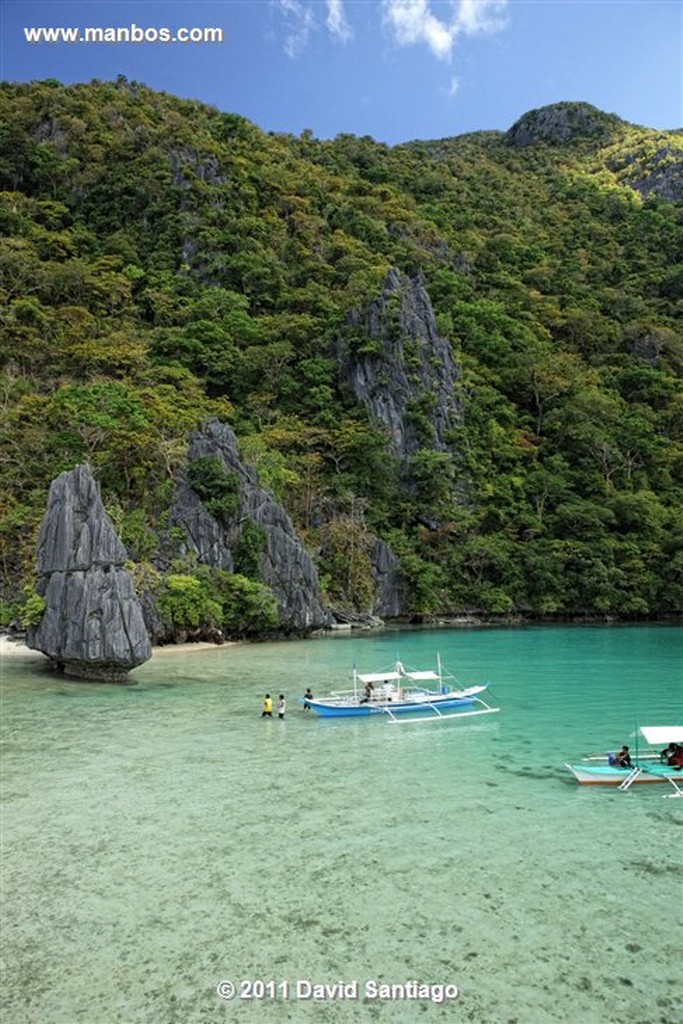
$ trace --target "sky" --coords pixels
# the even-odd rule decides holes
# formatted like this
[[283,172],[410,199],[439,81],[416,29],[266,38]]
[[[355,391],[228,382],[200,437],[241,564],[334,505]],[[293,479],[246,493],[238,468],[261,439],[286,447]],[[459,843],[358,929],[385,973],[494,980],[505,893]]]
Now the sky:
[[[267,131],[299,134],[306,129],[322,139],[343,133],[366,135],[390,144],[416,139],[436,139],[481,130],[506,130],[526,111],[563,100],[586,101],[625,120],[655,128],[675,128],[683,126],[683,4],[678,0],[369,0],[112,0],[83,2],[0,0],[0,79],[14,81],[53,78],[68,84],[124,76],[181,97],[197,99],[246,117]],[[25,30],[65,28],[113,30],[134,28],[139,41],[28,42]],[[221,29],[222,41],[161,42],[161,29],[176,37],[182,29]]]

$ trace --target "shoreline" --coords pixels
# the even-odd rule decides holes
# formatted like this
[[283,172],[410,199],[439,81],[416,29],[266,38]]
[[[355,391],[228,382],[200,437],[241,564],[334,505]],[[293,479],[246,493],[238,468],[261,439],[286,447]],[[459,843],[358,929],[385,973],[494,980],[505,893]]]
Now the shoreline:
[[[242,641],[225,641],[221,644],[205,641],[179,643],[153,647],[150,661],[160,655],[167,653],[175,654],[209,650],[213,649],[218,650],[238,645]],[[0,662],[6,657],[11,658],[24,658],[28,660],[34,660],[49,661],[46,655],[39,651],[29,648],[23,640],[17,640],[3,633],[0,637]]]
[[[520,628],[532,626],[651,625],[682,625],[683,613],[674,612],[657,616],[632,618],[609,614],[559,617],[547,617],[499,616],[481,617],[477,616],[435,617],[421,622],[393,619],[371,627],[360,628],[350,623],[339,624],[335,627],[317,630],[307,636],[301,636],[296,639],[347,636],[352,632],[408,630],[451,629]],[[223,649],[251,642],[243,640],[224,640],[221,644],[210,641],[197,641],[153,646],[150,661],[165,655]],[[5,658],[20,658],[33,661],[49,659],[42,652],[29,648],[24,640],[0,632],[0,663]],[[286,638],[274,636],[267,638],[276,641]]]
[[28,647],[24,641],[15,640],[6,634],[0,635],[0,661],[6,657],[20,657],[34,660],[46,658],[43,654]]
[[170,653],[186,653],[194,651],[219,650],[239,645],[244,641],[234,640],[224,640],[221,644],[208,641],[200,641],[161,645],[152,647],[152,656],[150,660],[161,654]]

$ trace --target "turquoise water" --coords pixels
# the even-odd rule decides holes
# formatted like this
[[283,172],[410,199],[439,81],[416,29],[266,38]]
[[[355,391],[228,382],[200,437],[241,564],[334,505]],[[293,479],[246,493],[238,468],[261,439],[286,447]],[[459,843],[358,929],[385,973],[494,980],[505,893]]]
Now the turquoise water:
[[[633,788],[627,794],[576,786],[562,766],[564,761],[633,741],[634,724],[683,722],[683,631],[674,627],[601,627],[393,632],[182,653],[163,650],[135,674],[136,686],[80,684],[39,671],[34,662],[11,657],[2,665],[3,811],[2,1024],[218,1024],[225,1021],[459,1021],[483,1024],[680,1024],[683,801],[663,798],[664,787]],[[397,657],[418,668],[434,665],[436,651],[464,685],[488,679],[501,714],[461,721],[392,725],[384,720],[324,721],[301,711],[295,700],[309,682],[317,695],[346,683],[353,662],[366,671],[381,670]],[[366,998],[365,984],[457,985],[458,1000]],[[266,982],[263,1001],[219,998],[218,983]],[[290,699],[285,722],[259,718],[265,691]],[[340,982],[348,988],[316,1000],[303,998],[312,986]]]

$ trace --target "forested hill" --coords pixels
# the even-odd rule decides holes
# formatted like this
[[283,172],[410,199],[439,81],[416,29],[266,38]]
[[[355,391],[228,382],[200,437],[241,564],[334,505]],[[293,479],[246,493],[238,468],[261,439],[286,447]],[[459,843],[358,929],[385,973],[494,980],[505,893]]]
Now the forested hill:
[[[660,614],[683,608],[681,389],[683,134],[635,126],[583,103],[563,103],[529,113],[508,130],[391,147],[346,134],[330,141],[265,133],[242,117],[121,80],[66,87],[54,81],[0,87],[0,269],[2,380],[0,536],[5,621],[32,601],[35,542],[51,478],[81,462],[90,462],[140,579],[159,592],[168,573],[210,586],[188,554],[170,557],[168,515],[192,430],[212,417],[232,425],[242,457],[283,504],[315,560],[327,605],[349,612],[376,608],[377,550],[398,557],[399,611],[416,615],[480,612]],[[212,479],[203,485],[208,495],[226,483]],[[258,577],[258,556],[246,561]]]

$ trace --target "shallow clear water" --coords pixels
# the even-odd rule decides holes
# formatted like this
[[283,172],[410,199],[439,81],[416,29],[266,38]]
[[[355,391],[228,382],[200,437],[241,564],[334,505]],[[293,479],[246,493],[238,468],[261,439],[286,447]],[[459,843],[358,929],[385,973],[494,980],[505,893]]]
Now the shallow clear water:
[[[576,786],[563,767],[563,761],[630,742],[636,724],[682,722],[683,631],[673,626],[393,632],[182,653],[163,650],[135,674],[137,686],[79,684],[38,670],[34,663],[11,657],[2,665],[3,803],[3,1024],[213,1024],[225,1021],[387,1021],[442,1020],[529,1024],[677,1024],[680,1020],[683,801],[663,798],[664,787],[635,788],[625,793]],[[379,720],[323,721],[301,710],[295,699],[310,681],[315,695],[345,684],[353,662],[366,671],[381,670],[400,656],[407,665],[432,667],[437,650],[464,685],[490,678],[500,714],[470,720],[393,725]],[[458,985],[457,1002],[362,999],[366,980]],[[277,997],[259,1002],[218,998],[219,981],[273,980]],[[361,999],[296,999],[296,980],[318,984],[358,981]],[[265,691],[290,698],[285,721],[259,718]]]

